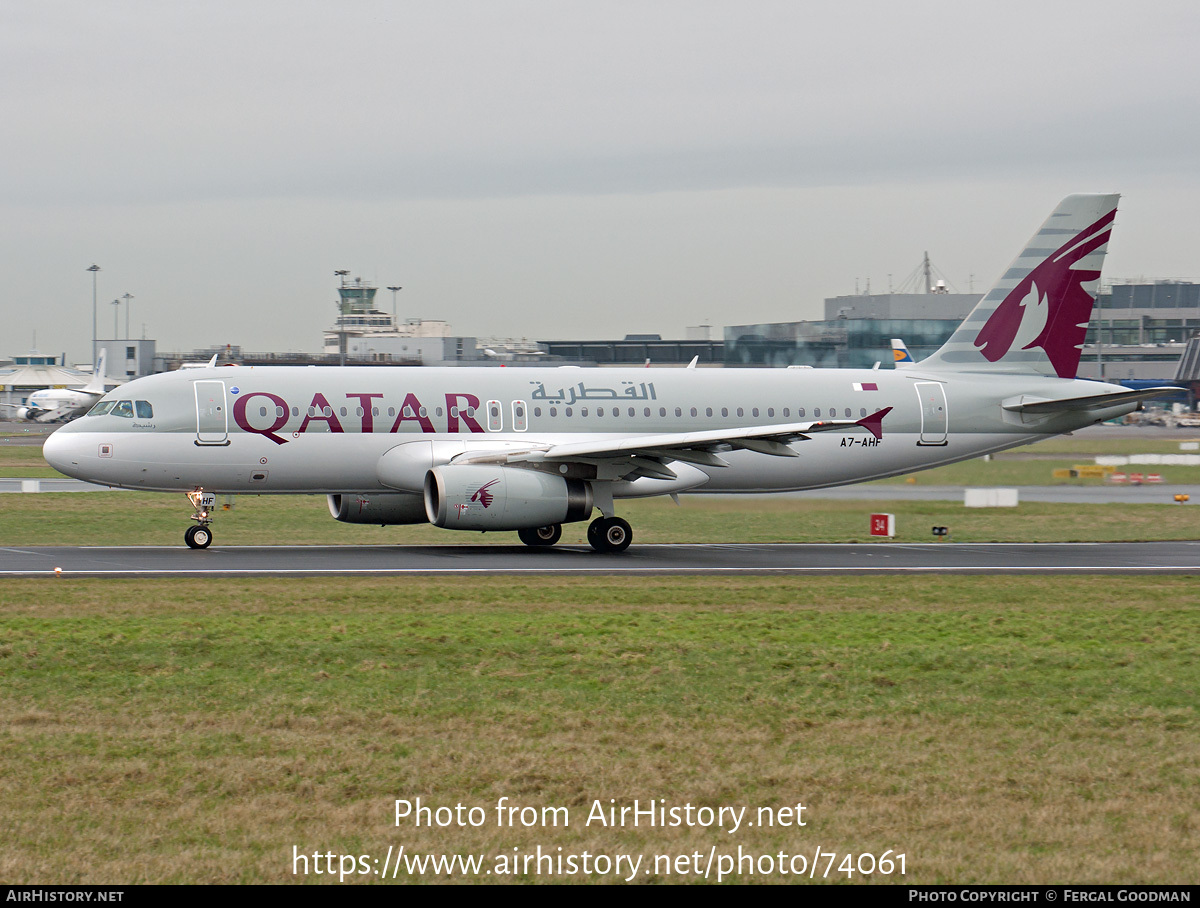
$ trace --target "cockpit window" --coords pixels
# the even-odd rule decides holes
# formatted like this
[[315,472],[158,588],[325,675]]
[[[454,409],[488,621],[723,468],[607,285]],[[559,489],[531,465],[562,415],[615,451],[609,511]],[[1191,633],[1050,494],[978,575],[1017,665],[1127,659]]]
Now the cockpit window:
[[127,418],[132,418],[134,414],[133,411],[133,402],[128,400],[123,400],[115,403],[111,413],[116,416]]
[[153,418],[153,409],[151,403],[142,399],[135,401],[135,408],[137,417],[143,419],[148,419]]
[[115,401],[101,401],[94,406],[87,414],[89,416],[97,416],[104,415],[110,412],[114,405]]

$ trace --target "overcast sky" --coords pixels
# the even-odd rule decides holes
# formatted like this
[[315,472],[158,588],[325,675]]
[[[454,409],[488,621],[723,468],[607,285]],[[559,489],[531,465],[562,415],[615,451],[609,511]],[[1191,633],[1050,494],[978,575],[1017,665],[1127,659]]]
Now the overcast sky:
[[896,2],[892,0],[687,2],[244,0],[217,2],[0,0],[0,123],[4,148],[0,180],[0,267],[5,355],[40,349],[87,362],[92,315],[91,263],[98,263],[101,337],[112,336],[114,299],[132,293],[132,335],[157,338],[161,351],[234,343],[248,350],[316,350],[333,318],[337,269],[402,290],[401,316],[447,319],[461,335],[595,339],[649,331],[680,338],[686,326],[821,318],[823,297],[901,282],[926,251],[959,291],[987,289],[1063,194],[1119,190],[1124,196],[1105,277],[1200,278],[1196,206],[1200,198],[1200,3],[1190,2]]

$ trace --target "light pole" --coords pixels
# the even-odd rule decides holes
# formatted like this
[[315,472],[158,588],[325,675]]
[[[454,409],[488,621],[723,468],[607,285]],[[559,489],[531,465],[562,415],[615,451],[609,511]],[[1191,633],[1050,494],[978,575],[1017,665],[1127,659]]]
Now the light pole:
[[130,313],[129,315],[130,310],[129,301],[134,297],[128,292],[121,297],[125,300],[126,310],[126,340],[130,339],[129,327]]
[[97,328],[97,280],[96,275],[101,269],[98,265],[94,264],[86,270],[92,273],[93,281],[93,325],[92,348],[92,362],[94,367],[96,360]]
[[[339,293],[339,302],[338,306],[339,316],[337,323],[338,328],[339,352],[339,365],[344,366],[346,363],[347,339],[345,319],[346,315],[346,298],[344,294]],[[335,276],[339,276],[341,288],[345,289],[349,270],[335,270]]]
[[396,294],[403,288],[399,286],[389,286],[387,289],[392,292],[393,298],[393,324],[398,330],[397,313],[397,299]]
[[115,340],[118,335],[118,322],[120,299],[115,299],[111,302],[114,307],[114,326],[113,339]]

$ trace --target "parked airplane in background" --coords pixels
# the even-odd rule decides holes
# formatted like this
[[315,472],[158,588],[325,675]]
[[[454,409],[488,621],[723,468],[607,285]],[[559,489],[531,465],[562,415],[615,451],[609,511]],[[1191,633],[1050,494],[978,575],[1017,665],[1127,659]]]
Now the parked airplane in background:
[[561,523],[589,520],[588,541],[598,551],[623,551],[631,541],[631,526],[615,514],[618,500],[691,491],[756,493],[819,488],[882,478],[1000,451],[1126,414],[1155,392],[1074,379],[1117,204],[1117,195],[1072,195],[1062,201],[1009,268],[943,347],[928,358],[901,370],[795,369],[677,369],[286,367],[207,368],[140,378],[107,395],[86,417],[57,430],[43,446],[48,463],[69,476],[122,488],[186,492],[195,509],[185,541],[196,549],[210,545],[213,498],[218,493],[326,493],[331,514],[343,522],[387,524],[424,523],[459,530],[515,530],[529,546],[552,545],[561,536]]
[[907,367],[915,362],[902,339],[892,338],[891,343],[894,359],[894,368],[898,369]]
[[526,344],[521,345],[509,345],[497,350],[492,347],[485,347],[482,351],[483,355],[489,359],[501,362],[513,361],[519,358],[526,361],[535,360],[547,355],[545,351]]
[[86,414],[104,394],[106,381],[105,362],[105,351],[101,350],[91,380],[81,389],[45,388],[30,393],[23,405],[0,404],[13,410],[15,418],[22,421],[53,422],[70,420]]

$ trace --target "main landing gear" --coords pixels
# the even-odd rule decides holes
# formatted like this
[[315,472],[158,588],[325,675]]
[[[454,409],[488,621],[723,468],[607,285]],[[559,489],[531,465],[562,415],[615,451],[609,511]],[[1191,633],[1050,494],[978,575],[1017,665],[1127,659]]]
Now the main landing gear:
[[632,540],[632,532],[630,524],[622,518],[602,516],[593,521],[589,526],[587,532],[587,539],[592,548],[598,552],[620,553],[628,548]]
[[197,521],[197,525],[188,528],[184,536],[186,544],[193,549],[205,549],[211,544],[213,536],[210,527],[212,520],[211,512],[215,504],[215,494],[197,490],[187,493],[187,497],[192,504],[194,509],[191,519]]
[[[621,518],[602,516],[591,522],[587,531],[587,539],[592,548],[598,552],[620,553],[628,548],[632,540],[632,531],[629,523]],[[537,528],[518,530],[518,536],[523,543],[532,547],[542,547],[551,546],[558,542],[562,534],[561,524],[555,524]]]
[[542,527],[518,530],[518,536],[524,544],[533,547],[542,547],[555,545],[561,537],[562,531],[560,524],[554,524]]

